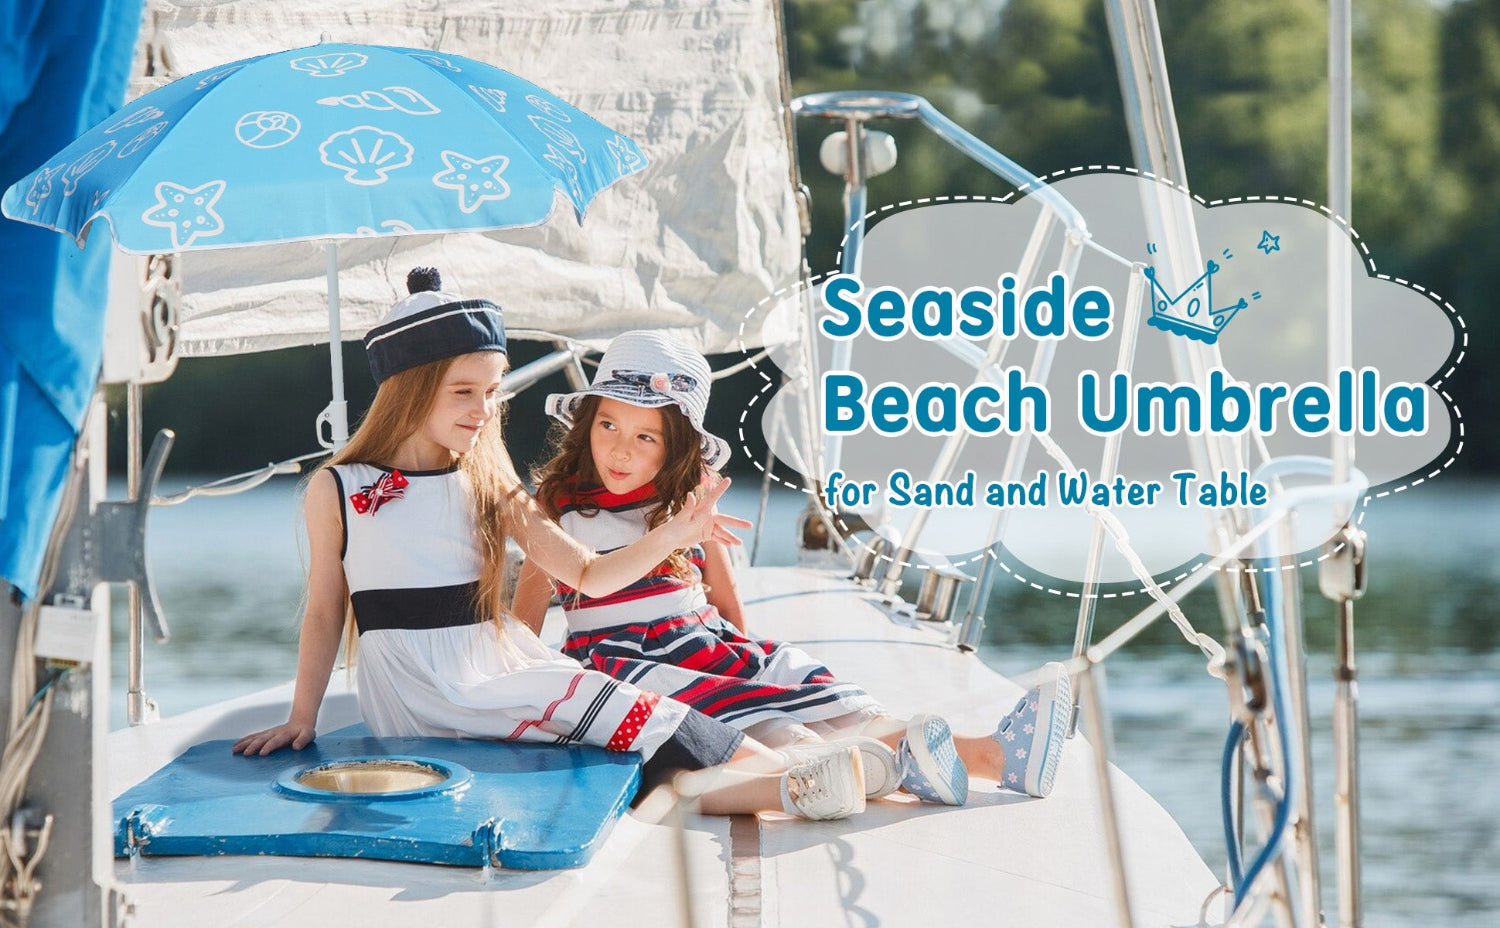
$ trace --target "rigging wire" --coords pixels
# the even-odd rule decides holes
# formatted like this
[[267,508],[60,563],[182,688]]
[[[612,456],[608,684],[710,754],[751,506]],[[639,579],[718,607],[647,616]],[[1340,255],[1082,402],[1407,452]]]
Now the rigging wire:
[[[1280,541],[1274,537],[1261,539],[1262,556],[1273,563],[1266,569],[1266,595],[1264,619],[1267,636],[1267,666],[1270,684],[1272,709],[1283,768],[1281,789],[1272,826],[1262,848],[1246,868],[1235,890],[1235,914],[1256,897],[1249,893],[1267,865],[1280,853],[1292,812],[1301,790],[1312,787],[1297,780],[1299,769],[1292,739],[1292,719],[1288,707],[1288,665],[1286,630],[1281,620],[1284,591],[1280,559],[1282,555]],[[1276,505],[1283,513],[1293,512],[1306,502],[1329,501],[1337,505],[1346,498],[1351,501],[1359,498],[1367,486],[1367,479],[1358,470],[1351,470],[1347,481],[1326,486],[1298,488],[1284,491]],[[1333,480],[1335,463],[1327,459],[1307,456],[1291,456],[1272,460],[1255,473],[1256,479],[1278,479],[1283,473]]]
[[[1235,911],[1243,904],[1249,891],[1271,860],[1279,853],[1300,784],[1296,781],[1296,767],[1293,758],[1285,690],[1286,686],[1284,669],[1285,645],[1278,611],[1282,594],[1279,570],[1267,570],[1267,590],[1265,620],[1268,633],[1268,664],[1278,740],[1281,751],[1283,786],[1270,832],[1263,846],[1246,869],[1241,880],[1235,889]],[[1267,543],[1273,557],[1279,553],[1275,541]]]
[[[1084,510],[1102,524],[1114,542],[1117,549],[1126,560],[1132,572],[1148,594],[1165,608],[1168,615],[1187,641],[1196,646],[1208,661],[1208,671],[1212,676],[1221,677],[1225,651],[1216,639],[1195,629],[1177,602],[1166,593],[1132,547],[1125,527],[1109,509],[1086,501]],[[1038,432],[1034,435],[1046,452],[1074,477],[1079,476],[1079,470],[1050,435]]]

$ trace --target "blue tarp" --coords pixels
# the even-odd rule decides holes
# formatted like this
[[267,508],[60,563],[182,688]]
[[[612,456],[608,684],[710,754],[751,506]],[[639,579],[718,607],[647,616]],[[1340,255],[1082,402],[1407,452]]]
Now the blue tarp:
[[[102,355],[108,263],[112,246],[108,234],[96,235],[82,251],[62,234],[0,218],[1,291],[0,316],[0,574],[28,597],[35,595],[46,541],[59,508],[61,491],[72,448],[97,381]],[[122,104],[144,0],[0,0],[0,190],[21,178]]]

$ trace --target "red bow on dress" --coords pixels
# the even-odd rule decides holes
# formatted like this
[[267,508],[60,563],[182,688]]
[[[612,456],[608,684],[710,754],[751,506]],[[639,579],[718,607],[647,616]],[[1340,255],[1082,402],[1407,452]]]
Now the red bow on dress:
[[398,470],[392,470],[358,492],[349,497],[351,504],[357,513],[374,515],[383,504],[391,500],[403,498],[408,481]]

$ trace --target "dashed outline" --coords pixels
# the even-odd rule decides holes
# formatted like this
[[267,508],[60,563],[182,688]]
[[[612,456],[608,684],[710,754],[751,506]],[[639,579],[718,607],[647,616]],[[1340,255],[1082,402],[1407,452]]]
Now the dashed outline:
[[[1415,480],[1365,496],[1357,504],[1356,528],[1361,527],[1371,501],[1395,495],[1439,476],[1454,463],[1463,450],[1466,435],[1462,411],[1444,387],[1467,354],[1469,330],[1460,313],[1441,294],[1419,284],[1379,272],[1367,245],[1349,221],[1322,204],[1303,198],[1270,195],[1233,197],[1208,201],[1191,192],[1185,185],[1151,172],[1127,166],[1095,164],[1059,170],[1037,179],[1043,182],[1070,176],[1097,173],[1118,173],[1132,175],[1166,185],[1182,193],[1204,207],[1261,202],[1296,204],[1319,211],[1342,228],[1352,239],[1368,268],[1367,276],[1403,285],[1428,297],[1446,312],[1458,327],[1457,354],[1450,366],[1427,385],[1441,396],[1452,413],[1458,440],[1444,463]],[[765,383],[743,409],[736,426],[741,450],[765,478],[809,496],[817,496],[811,488],[786,481],[768,469],[750,452],[744,426],[751,410],[777,383],[762,370],[745,341],[746,325],[761,308],[781,303],[783,297],[797,294],[840,272],[831,271],[795,282],[768,295],[747,310],[737,329],[736,344]],[[863,218],[867,221],[881,214],[932,204],[959,202],[1009,203],[1040,186],[1028,183],[1001,197],[982,195],[946,195],[903,200],[869,210]],[[1343,542],[1314,558],[1276,567],[1247,567],[1233,561],[1220,565],[1229,572],[1255,574],[1298,569],[1314,565],[1343,551]],[[1015,580],[1036,590],[1072,599],[1085,599],[1081,592],[1047,587],[1025,576],[996,555],[996,564]],[[1183,581],[1211,562],[1215,556],[1205,553],[1183,571],[1172,578],[1154,582],[1162,589]],[[1088,594],[1088,598],[1106,600],[1151,594],[1145,585],[1129,590]],[[934,566],[901,559],[879,552],[876,563],[928,570]],[[962,567],[992,556],[987,547],[965,559],[949,561],[946,566]],[[848,534],[851,530],[835,510],[827,510],[839,529]],[[839,265],[850,233],[846,231],[835,258]],[[874,553],[870,545],[861,545],[862,551]]]

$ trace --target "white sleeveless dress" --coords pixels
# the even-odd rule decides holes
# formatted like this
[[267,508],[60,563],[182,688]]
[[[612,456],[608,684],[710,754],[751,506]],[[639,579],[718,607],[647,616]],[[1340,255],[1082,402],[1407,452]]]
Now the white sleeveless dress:
[[583,666],[544,645],[528,627],[508,617],[502,636],[491,622],[476,621],[473,594],[479,574],[478,548],[467,476],[458,470],[403,472],[406,486],[376,505],[357,507],[350,501],[393,473],[390,469],[364,464],[343,464],[330,467],[339,484],[344,531],[342,558],[360,637],[356,665],[359,704],[366,723],[377,736],[477,737],[552,743],[583,743],[650,756],[672,736],[689,712],[685,706]]

